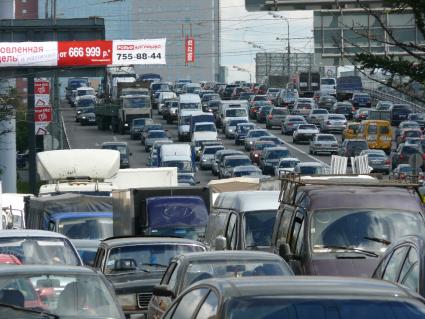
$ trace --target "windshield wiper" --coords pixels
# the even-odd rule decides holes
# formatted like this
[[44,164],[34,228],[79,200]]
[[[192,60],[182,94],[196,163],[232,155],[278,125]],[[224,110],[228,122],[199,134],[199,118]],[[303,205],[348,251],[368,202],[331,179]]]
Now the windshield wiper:
[[391,242],[383,238],[371,237],[366,237],[368,236],[364,237],[364,239],[365,239],[377,242],[382,243],[386,245],[390,245],[391,243]]
[[317,246],[317,248],[321,248],[338,249],[345,250],[345,251],[361,253],[367,255],[375,257],[379,257],[379,255],[372,251],[370,251],[354,247],[347,246],[331,245],[323,245],[321,246]]
[[56,315],[48,312],[36,310],[34,309],[30,309],[22,307],[16,305],[12,305],[4,303],[0,303],[0,308],[3,307],[5,307],[13,309],[17,311],[20,311],[33,314],[40,315],[40,318],[45,319],[48,317],[51,318],[56,319],[60,319],[59,315]]

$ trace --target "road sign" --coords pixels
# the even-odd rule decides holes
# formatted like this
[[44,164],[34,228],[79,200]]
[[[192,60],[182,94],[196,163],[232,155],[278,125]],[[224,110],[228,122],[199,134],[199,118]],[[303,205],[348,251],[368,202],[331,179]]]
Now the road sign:
[[43,126],[38,126],[36,123],[36,135],[48,135],[49,133],[47,129]]
[[36,105],[35,110],[35,122],[51,122],[52,120],[52,109],[50,106],[38,107]]
[[34,82],[34,111],[35,133],[37,135],[45,135],[49,133],[46,127],[52,122],[52,108],[50,105],[50,82],[46,80],[42,79],[36,79]]
[[291,10],[308,10],[335,9],[342,8],[346,9],[353,8],[358,8],[365,4],[368,7],[384,7],[384,0],[337,0],[339,1],[331,0],[245,0],[245,6],[247,11],[275,11],[282,10],[286,11]]
[[185,46],[185,52],[186,60],[186,64],[195,62],[195,39],[192,37],[186,37]]
[[46,95],[50,94],[50,83],[47,81],[39,80],[34,83],[34,92],[35,94]]

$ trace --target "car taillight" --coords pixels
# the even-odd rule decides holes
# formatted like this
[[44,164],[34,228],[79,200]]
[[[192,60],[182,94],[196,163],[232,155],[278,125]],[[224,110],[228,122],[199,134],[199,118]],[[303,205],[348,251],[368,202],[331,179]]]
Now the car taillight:
[[424,159],[425,161],[425,153],[422,154],[422,159]]
[[404,158],[403,154],[400,154],[399,159],[401,160],[405,159]]
[[293,125],[293,123],[289,123],[286,125],[291,126]]
[[405,179],[406,175],[405,177],[405,173],[400,173],[400,176],[399,174],[400,179]]
[[385,159],[385,164],[390,164],[390,160],[388,158],[386,161]]
[[271,119],[274,117],[270,114],[269,116],[268,114],[268,118]]

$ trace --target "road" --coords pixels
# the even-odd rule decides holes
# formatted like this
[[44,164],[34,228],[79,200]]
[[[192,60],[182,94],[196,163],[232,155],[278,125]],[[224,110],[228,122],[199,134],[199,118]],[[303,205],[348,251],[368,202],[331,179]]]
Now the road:
[[[99,131],[96,126],[82,126],[75,121],[75,109],[64,104],[61,109],[64,120],[66,131],[70,146],[73,149],[99,148],[103,142],[114,141],[120,141],[128,143],[132,155],[130,159],[130,164],[132,168],[146,167],[148,155],[139,141],[131,140],[128,134],[124,135],[116,134],[111,131]],[[268,130],[283,140],[293,156],[299,158],[302,162],[309,161],[315,161],[327,164],[330,164],[331,155],[319,155],[313,156],[308,153],[308,144],[296,145],[292,144],[292,136],[286,136],[281,134],[279,128]],[[168,124],[154,111],[154,121],[162,124],[173,141],[177,142],[177,124]],[[218,178],[213,176],[210,171],[199,170],[197,175],[200,185],[205,185],[211,180]],[[223,141],[225,147],[244,151],[243,146],[236,146],[233,140],[227,140],[221,132],[219,136]],[[265,124],[260,124],[256,123],[257,127],[265,128]]]

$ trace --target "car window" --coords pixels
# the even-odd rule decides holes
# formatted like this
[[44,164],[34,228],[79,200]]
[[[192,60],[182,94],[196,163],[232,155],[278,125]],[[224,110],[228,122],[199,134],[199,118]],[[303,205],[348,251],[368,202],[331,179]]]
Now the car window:
[[292,228],[291,236],[290,239],[290,243],[291,251],[294,252],[296,251],[299,237],[300,236],[302,237],[303,219],[303,215],[299,213],[296,213],[296,214]]
[[392,254],[391,253],[386,256],[386,257],[381,260],[379,264],[374,273],[374,276],[372,277],[376,278],[381,279],[382,277],[383,272],[386,267],[387,264],[389,259],[390,259]]
[[409,252],[404,263],[400,274],[400,278],[399,282],[404,285],[408,287],[416,292],[419,292],[419,268],[418,255],[416,250],[412,247]]
[[395,282],[396,281],[397,281],[401,266],[405,256],[409,248],[408,246],[404,246],[395,250],[390,259],[387,265],[383,275],[382,279]]
[[380,126],[379,131],[380,134],[385,135],[390,133],[390,129],[389,126]]
[[176,319],[183,319],[192,318],[193,314],[197,308],[200,303],[208,293],[208,289],[204,288],[199,289],[195,289],[189,292],[183,296],[176,308],[171,318]]
[[176,263],[174,262],[170,264],[167,269],[163,276],[163,277],[160,283],[161,285],[164,284],[168,284],[170,280],[170,278],[174,271],[176,267]]
[[370,124],[368,128],[368,134],[377,134],[377,129],[378,129],[376,124]]
[[236,247],[236,235],[237,231],[236,228],[236,224],[237,218],[235,214],[231,214],[229,218],[229,219],[226,232],[226,236],[228,249],[235,249]]
[[219,212],[214,212],[209,215],[209,218],[205,232],[205,240],[206,244],[212,247],[215,245],[215,240],[217,236],[224,235],[224,231],[225,223],[228,213],[221,211]]
[[286,239],[292,214],[293,212],[292,208],[289,208],[287,206],[281,214],[281,218],[279,223],[278,224],[278,228],[279,226],[277,233],[276,244],[278,241],[282,244],[286,242]]
[[198,315],[197,313],[196,319],[211,319],[216,318],[218,305],[218,298],[216,294],[212,291],[211,291],[199,310]]

